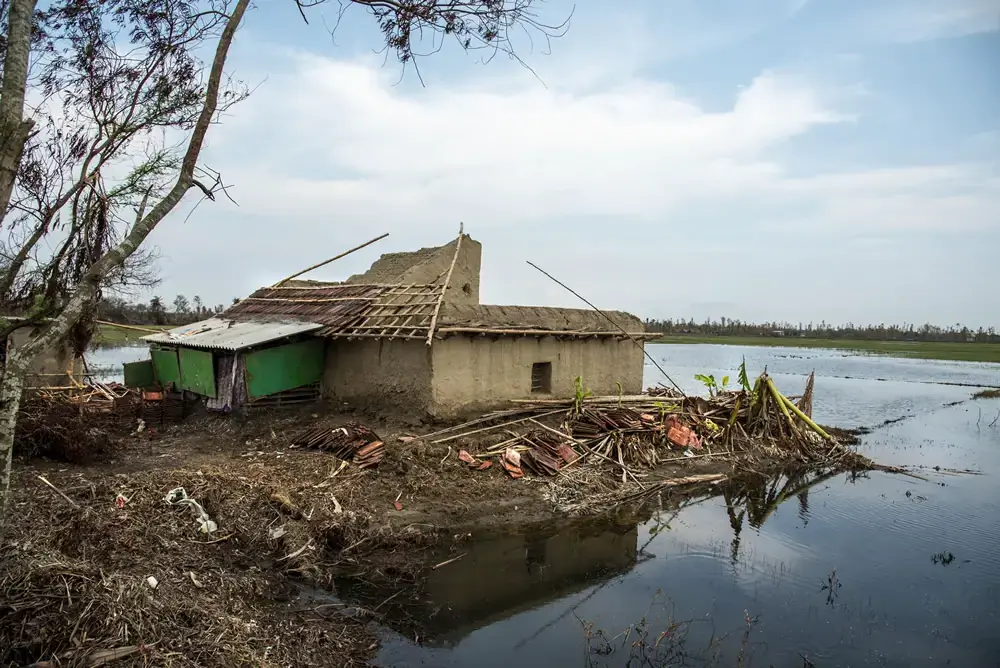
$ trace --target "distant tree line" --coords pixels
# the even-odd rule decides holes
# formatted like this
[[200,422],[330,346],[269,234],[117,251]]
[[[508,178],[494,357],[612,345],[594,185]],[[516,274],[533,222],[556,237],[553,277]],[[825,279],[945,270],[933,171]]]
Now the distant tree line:
[[[709,319],[699,323],[692,319],[645,319],[646,331],[668,335],[794,337],[835,340],[960,342],[1000,343],[1000,336],[994,327],[973,329],[959,323],[945,327],[929,324],[917,325],[910,323],[899,325],[856,325],[852,323],[835,325],[822,321],[818,323],[803,323],[775,322],[753,323],[723,317],[718,320]],[[154,296],[147,302],[133,302],[121,297],[106,297],[99,303],[98,319],[124,324],[145,325],[184,325],[217,315],[227,308],[222,304],[207,306],[198,294],[190,299],[179,293],[168,305],[161,296]],[[237,303],[239,298],[233,298],[231,303]]]
[[[189,300],[184,294],[178,294],[168,306],[160,296],[154,296],[147,302],[132,302],[120,297],[109,297],[102,300],[98,307],[98,319],[123,324],[146,325],[184,325],[208,318],[225,310],[226,306],[221,304],[210,306],[206,305],[200,296],[196,295]],[[235,303],[239,300],[234,298],[231,303]]]
[[755,336],[770,337],[777,336],[845,340],[904,341],[1000,343],[1000,336],[993,327],[972,329],[959,323],[944,327],[930,324],[874,325],[856,325],[852,323],[835,325],[822,321],[818,324],[777,322],[753,323],[722,317],[718,321],[710,319],[698,324],[692,319],[646,320],[646,330],[652,332],[661,332],[666,335],[735,336]]

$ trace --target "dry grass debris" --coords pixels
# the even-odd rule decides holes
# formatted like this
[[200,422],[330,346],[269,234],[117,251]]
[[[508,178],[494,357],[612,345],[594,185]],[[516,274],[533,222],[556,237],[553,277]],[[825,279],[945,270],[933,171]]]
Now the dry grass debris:
[[[150,434],[123,435],[105,463],[60,465],[33,460],[17,466],[0,563],[0,665],[26,665],[42,659],[66,666],[104,665],[217,666],[361,665],[376,647],[368,616],[344,616],[345,606],[335,598],[334,575],[352,575],[383,583],[416,581],[425,565],[418,552],[472,530],[482,534],[573,514],[595,514],[660,496],[696,494],[744,472],[792,466],[863,470],[879,467],[850,449],[840,434],[822,429],[809,418],[807,401],[791,404],[764,374],[752,388],[701,398],[663,392],[632,397],[581,397],[568,401],[529,402],[424,436],[404,432],[387,422],[365,428],[356,417],[294,412],[243,420],[232,417],[209,418]],[[107,438],[108,432],[78,411],[60,438],[67,444],[81,434]],[[28,441],[20,443],[22,456],[46,451]],[[29,428],[42,435],[42,413]],[[319,604],[311,598],[316,591],[328,598]],[[298,439],[307,425],[315,433]]]

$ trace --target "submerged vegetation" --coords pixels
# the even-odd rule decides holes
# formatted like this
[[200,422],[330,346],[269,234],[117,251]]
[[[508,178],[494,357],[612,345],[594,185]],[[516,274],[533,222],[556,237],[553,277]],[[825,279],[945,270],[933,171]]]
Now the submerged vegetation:
[[983,399],[1000,398],[1000,388],[992,388],[979,391],[973,394],[973,399]]

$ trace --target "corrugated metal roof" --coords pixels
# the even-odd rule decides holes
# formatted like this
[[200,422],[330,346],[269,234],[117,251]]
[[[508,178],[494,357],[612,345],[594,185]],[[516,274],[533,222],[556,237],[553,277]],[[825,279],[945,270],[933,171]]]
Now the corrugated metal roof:
[[215,317],[202,321],[143,337],[143,340],[153,343],[176,344],[187,347],[235,351],[292,336],[321,329],[324,325],[315,323],[289,320],[276,321],[250,320],[239,321]]

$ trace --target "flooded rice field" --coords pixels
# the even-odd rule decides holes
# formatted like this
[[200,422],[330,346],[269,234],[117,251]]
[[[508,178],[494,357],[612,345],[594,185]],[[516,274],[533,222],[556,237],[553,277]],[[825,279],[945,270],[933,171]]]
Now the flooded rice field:
[[[651,345],[647,349],[686,391],[700,391],[695,373],[735,377],[744,354],[751,376],[767,367],[783,391],[796,394],[813,368],[817,374],[814,415],[822,424],[871,428],[861,447],[882,463],[920,467],[927,480],[876,473],[861,476],[812,474],[798,478],[749,479],[726,487],[722,496],[694,500],[680,510],[647,509],[642,515],[470,538],[463,558],[439,568],[413,589],[378,590],[359,582],[338,582],[340,596],[377,614],[386,628],[376,665],[387,666],[702,666],[1000,666],[1000,489],[995,481],[1000,465],[1000,400],[968,400],[977,387],[1000,386],[1000,365],[867,357],[835,351],[698,345]],[[660,381],[650,364],[646,385]]]

